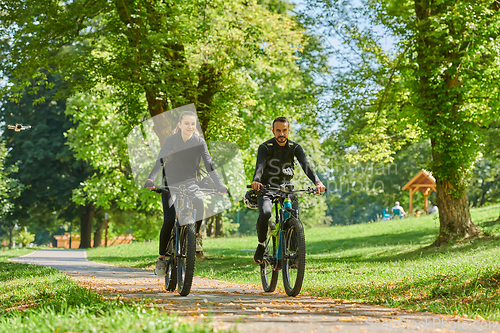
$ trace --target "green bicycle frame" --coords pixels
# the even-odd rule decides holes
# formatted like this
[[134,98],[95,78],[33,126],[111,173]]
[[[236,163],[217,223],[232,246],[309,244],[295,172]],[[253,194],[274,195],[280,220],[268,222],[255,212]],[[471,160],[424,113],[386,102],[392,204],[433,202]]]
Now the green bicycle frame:
[[[276,225],[276,229],[270,232],[266,245],[268,248],[270,240],[275,236],[278,242],[276,254],[273,257],[275,261],[273,266],[276,268],[280,268],[279,264],[283,257],[283,253],[282,244],[284,243],[283,234],[281,229],[282,223],[280,222],[284,221],[284,214],[285,210],[292,214],[293,212],[296,217],[298,214],[297,210],[291,208],[287,209],[284,207],[282,203],[275,202],[275,207]],[[278,209],[278,205],[282,206]]]

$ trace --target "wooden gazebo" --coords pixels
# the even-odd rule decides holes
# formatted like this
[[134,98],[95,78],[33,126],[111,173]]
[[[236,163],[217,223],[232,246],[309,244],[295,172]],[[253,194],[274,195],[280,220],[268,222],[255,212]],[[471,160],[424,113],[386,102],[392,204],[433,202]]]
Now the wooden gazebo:
[[429,171],[422,169],[417,175],[410,180],[407,184],[403,186],[402,190],[409,190],[410,194],[409,199],[409,213],[412,214],[413,212],[413,194],[417,191],[421,191],[424,196],[424,211],[427,212],[428,204],[428,198],[429,194],[436,190],[436,184],[435,179]]

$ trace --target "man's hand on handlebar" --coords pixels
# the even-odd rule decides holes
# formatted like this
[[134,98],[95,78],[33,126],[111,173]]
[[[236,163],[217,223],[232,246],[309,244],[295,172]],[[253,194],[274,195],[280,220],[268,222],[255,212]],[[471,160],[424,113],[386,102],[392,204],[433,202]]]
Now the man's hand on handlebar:
[[316,184],[317,192],[317,194],[320,194],[326,191],[326,188],[322,182],[320,182]]
[[252,189],[257,190],[257,191],[260,190],[263,185],[264,184],[259,183],[261,182],[253,181],[251,185]]

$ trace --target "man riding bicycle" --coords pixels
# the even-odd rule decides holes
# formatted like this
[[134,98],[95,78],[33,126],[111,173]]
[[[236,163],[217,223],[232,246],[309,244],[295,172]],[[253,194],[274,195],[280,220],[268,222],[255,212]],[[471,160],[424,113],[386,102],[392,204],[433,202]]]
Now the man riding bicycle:
[[[274,187],[278,187],[285,183],[289,183],[293,177],[294,173],[294,160],[295,156],[308,178],[315,184],[319,194],[325,191],[325,187],[316,174],[309,165],[302,147],[296,143],[287,139],[290,132],[289,121],[284,117],[279,117],[274,119],[272,132],[275,137],[261,144],[258,149],[256,168],[251,186],[253,190],[259,190],[264,185],[270,185]],[[254,257],[255,264],[262,264],[265,250],[265,244],[267,236],[268,224],[272,210],[272,202],[269,196],[258,193],[257,198],[257,204],[259,211],[259,216],[257,222],[258,245]],[[294,209],[298,209],[298,203],[296,198],[292,204]]]

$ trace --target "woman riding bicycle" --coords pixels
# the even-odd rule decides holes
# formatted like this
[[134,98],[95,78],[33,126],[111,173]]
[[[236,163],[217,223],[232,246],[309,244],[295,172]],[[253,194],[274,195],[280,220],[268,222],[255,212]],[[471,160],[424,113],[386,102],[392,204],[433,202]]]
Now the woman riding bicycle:
[[[155,186],[154,182],[160,171],[164,162],[164,173],[166,185],[175,186],[183,185],[190,189],[197,188],[197,177],[199,173],[201,159],[207,171],[215,184],[219,194],[225,193],[227,191],[219,176],[215,170],[211,157],[204,139],[200,137],[196,128],[197,122],[197,117],[195,113],[190,111],[184,111],[181,115],[178,123],[173,135],[167,137],[162,146],[155,164],[146,182],[145,187],[151,189]],[[168,243],[176,218],[176,214],[174,205],[175,199],[175,193],[162,192],[162,200],[164,215],[164,220],[159,239],[159,255],[155,267],[155,274],[162,276],[166,276],[166,262],[165,257]],[[204,213],[204,207],[202,194],[195,191],[195,195],[192,199],[193,208],[196,209],[196,216],[197,252],[203,251],[201,244],[201,236],[200,231]]]

